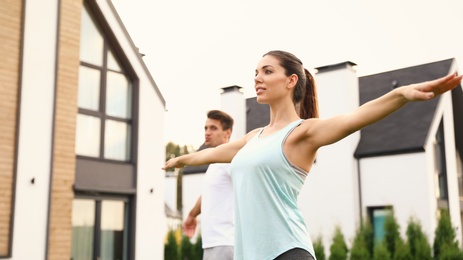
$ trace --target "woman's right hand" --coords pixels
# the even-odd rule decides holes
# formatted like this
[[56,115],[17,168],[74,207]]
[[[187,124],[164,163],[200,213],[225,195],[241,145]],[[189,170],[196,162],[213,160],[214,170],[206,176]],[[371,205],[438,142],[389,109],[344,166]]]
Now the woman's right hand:
[[165,170],[172,168],[183,168],[185,165],[179,162],[179,158],[181,157],[174,157],[176,158],[172,158],[167,161],[162,169]]

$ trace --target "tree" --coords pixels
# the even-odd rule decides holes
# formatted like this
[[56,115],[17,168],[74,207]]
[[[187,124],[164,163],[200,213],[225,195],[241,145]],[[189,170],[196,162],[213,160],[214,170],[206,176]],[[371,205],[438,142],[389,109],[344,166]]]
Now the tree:
[[391,255],[392,256],[394,256],[396,249],[397,242],[398,243],[403,243],[403,241],[400,235],[400,227],[398,223],[392,210],[391,209],[391,214],[390,214],[386,217],[384,225],[385,235],[385,243],[386,247]]
[[415,217],[410,217],[407,227],[406,232],[407,242],[409,246],[411,256],[417,260],[432,260],[432,253],[430,245],[428,241],[427,237],[423,231],[421,224],[418,219],[414,218]]
[[315,255],[317,259],[318,260],[324,260],[326,259],[325,252],[325,248],[323,242],[322,236],[320,234],[315,240],[313,244]]
[[171,142],[169,142],[166,146],[166,161],[172,158],[177,157],[181,155],[180,150],[180,146]]
[[202,241],[202,237],[201,233],[199,233],[195,245],[194,243],[193,250],[195,251],[195,255],[199,258],[197,259],[199,260],[203,259],[203,254]]
[[389,260],[391,259],[391,255],[388,249],[385,241],[381,241],[381,242],[376,245],[375,245],[374,249],[373,258],[375,260]]
[[395,260],[412,260],[413,258],[410,252],[410,250],[409,245],[402,240],[403,239],[397,239],[395,245],[395,251],[392,259]]
[[350,254],[350,259],[363,260],[369,260],[373,254],[372,247],[370,252],[369,243],[373,244],[373,231],[370,225],[368,219],[358,227],[355,234]]
[[201,260],[197,258],[194,251],[193,245],[190,240],[187,236],[183,235],[182,238],[180,252],[180,259],[185,260]]
[[460,255],[462,255],[462,253],[457,240],[455,230],[452,226],[450,216],[448,210],[442,210],[438,221],[438,225],[435,231],[435,237],[433,245],[434,259],[463,259],[457,257]]
[[330,248],[330,253],[329,260],[346,260],[348,255],[348,248],[343,234],[340,227],[336,226],[334,233],[334,234]]
[[165,244],[164,253],[164,259],[167,260],[174,260],[179,259],[179,250],[174,230],[172,230],[167,233],[167,243]]
[[188,154],[192,152],[193,150],[192,146],[185,145],[181,147],[179,145],[172,142],[168,142],[165,148],[166,160],[166,161],[172,158],[177,157],[181,155]]

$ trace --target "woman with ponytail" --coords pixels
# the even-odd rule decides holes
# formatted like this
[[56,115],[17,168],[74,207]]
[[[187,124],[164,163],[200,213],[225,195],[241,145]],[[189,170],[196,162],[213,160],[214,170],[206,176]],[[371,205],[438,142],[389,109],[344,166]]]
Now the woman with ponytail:
[[238,140],[194,153],[170,159],[163,168],[182,167],[186,165],[200,165],[214,163],[231,163],[230,167],[235,199],[235,260],[294,259],[316,259],[311,241],[297,202],[297,197],[316,157],[317,150],[323,146],[334,143],[357,131],[382,119],[411,102],[430,100],[454,88],[461,83],[463,77],[453,74],[431,81],[408,85],[397,88],[384,95],[361,106],[352,112],[325,119],[318,119],[318,104],[316,86],[313,77],[298,58],[290,53],[282,51],[270,51],[261,58],[255,71],[255,89],[258,103],[270,105],[270,121],[267,126],[253,130]]

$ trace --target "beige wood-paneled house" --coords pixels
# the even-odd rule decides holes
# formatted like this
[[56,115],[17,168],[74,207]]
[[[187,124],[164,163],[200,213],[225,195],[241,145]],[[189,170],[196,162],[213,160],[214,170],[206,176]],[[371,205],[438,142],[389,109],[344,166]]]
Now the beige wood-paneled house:
[[73,0],[19,1],[7,0],[0,3],[0,50],[2,58],[0,65],[1,86],[0,91],[0,258],[13,260],[40,259],[163,259],[166,227],[164,198],[164,172],[160,169],[165,157],[163,134],[165,111],[165,101],[110,0]]

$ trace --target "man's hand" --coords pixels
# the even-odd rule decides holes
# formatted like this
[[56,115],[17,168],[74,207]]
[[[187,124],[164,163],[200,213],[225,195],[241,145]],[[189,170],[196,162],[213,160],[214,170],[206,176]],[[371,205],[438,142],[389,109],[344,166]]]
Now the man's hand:
[[196,218],[192,217],[189,214],[183,225],[183,230],[184,232],[187,237],[192,238],[195,232],[197,224],[197,222]]

